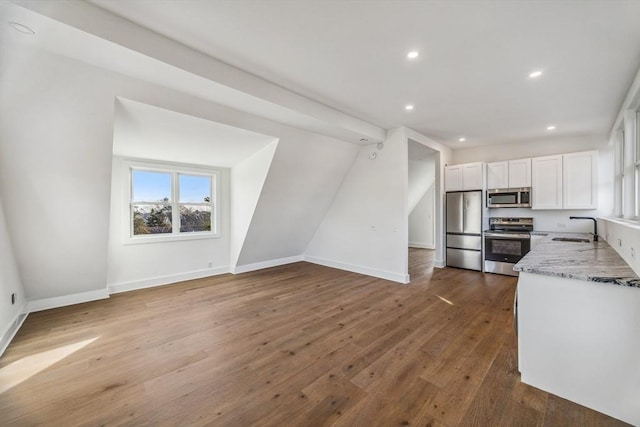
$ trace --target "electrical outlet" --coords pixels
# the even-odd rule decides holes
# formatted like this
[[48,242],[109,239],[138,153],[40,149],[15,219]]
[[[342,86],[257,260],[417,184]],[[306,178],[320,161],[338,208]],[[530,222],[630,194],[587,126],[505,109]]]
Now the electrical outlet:
[[635,258],[635,250],[632,246],[630,249],[631,249],[631,256],[634,260]]
[[557,227],[560,228],[564,228],[562,229],[566,228],[566,223],[563,223],[559,222],[558,224],[557,222]]
[[370,231],[374,232],[376,231],[376,227],[372,225],[370,228]]
[[13,306],[16,302],[16,295],[17,294],[13,293],[11,295],[11,303]]

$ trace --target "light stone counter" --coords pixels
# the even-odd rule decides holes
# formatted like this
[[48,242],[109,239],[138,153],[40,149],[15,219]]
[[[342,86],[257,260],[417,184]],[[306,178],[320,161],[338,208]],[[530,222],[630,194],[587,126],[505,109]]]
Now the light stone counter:
[[[624,286],[640,288],[640,279],[630,267],[607,242],[601,240],[594,242],[591,234],[585,233],[533,232],[532,234],[547,235],[540,243],[513,267],[515,271],[583,280],[588,281],[610,283]],[[589,243],[554,241],[553,237],[576,238],[588,239]]]

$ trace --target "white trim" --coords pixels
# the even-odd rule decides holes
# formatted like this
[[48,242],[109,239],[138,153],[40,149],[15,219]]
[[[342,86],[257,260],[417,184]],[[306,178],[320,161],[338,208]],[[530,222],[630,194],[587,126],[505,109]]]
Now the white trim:
[[303,261],[305,260],[303,255],[297,255],[297,256],[275,259],[256,263],[237,266],[232,267],[232,273],[237,274],[269,268]]
[[27,307],[27,303],[24,303],[23,305],[15,316],[13,320],[6,329],[0,336],[0,356],[2,356],[28,316]]
[[28,311],[29,313],[72,305],[87,302],[109,298],[108,290],[106,288],[97,290],[61,296],[30,301],[28,303]]
[[440,259],[435,259],[434,262],[434,267],[439,268],[443,268],[445,267],[445,263],[444,260]]
[[433,244],[428,244],[416,242],[413,242],[409,241],[408,246],[412,248],[427,249],[435,249],[435,245]]
[[388,280],[404,284],[409,283],[409,275],[407,274],[396,273],[384,270],[380,270],[368,267],[345,263],[338,261],[331,260],[305,255],[304,260],[308,262],[329,267],[352,272]]
[[189,272],[138,280],[116,283],[108,285],[109,293],[112,294],[142,289],[150,288],[196,279],[212,276],[230,273],[231,271],[230,266],[221,266],[223,267],[210,268]]

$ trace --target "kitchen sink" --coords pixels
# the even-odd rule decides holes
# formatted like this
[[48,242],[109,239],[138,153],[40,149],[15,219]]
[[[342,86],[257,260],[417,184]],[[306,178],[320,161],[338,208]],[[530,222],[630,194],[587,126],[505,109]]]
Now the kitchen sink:
[[591,242],[589,241],[591,240],[580,238],[558,237],[557,237],[552,238],[553,241],[572,242],[587,243]]

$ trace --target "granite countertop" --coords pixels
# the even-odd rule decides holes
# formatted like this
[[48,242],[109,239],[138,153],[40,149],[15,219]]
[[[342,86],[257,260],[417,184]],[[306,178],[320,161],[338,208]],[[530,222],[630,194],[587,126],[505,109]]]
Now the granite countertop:
[[[533,232],[534,235],[546,235],[539,244],[514,266],[515,271],[562,277],[588,281],[607,283],[640,288],[640,279],[632,269],[608,243],[602,240],[594,242],[592,235],[585,233]],[[588,243],[553,241],[555,237],[589,239]]]

